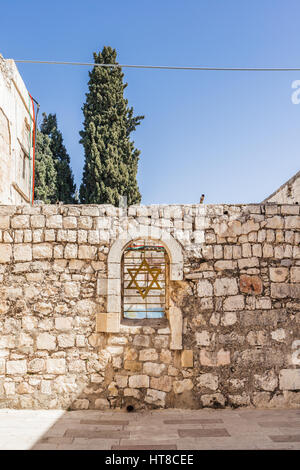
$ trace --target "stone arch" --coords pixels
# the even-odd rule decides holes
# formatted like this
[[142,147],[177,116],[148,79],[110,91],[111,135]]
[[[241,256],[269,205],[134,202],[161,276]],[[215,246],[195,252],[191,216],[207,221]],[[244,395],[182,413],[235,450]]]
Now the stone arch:
[[[107,267],[107,279],[98,279],[98,284],[97,291],[98,295],[106,296],[107,304],[106,313],[97,313],[97,324],[96,326],[97,332],[120,332],[121,310],[121,261],[124,249],[131,242],[141,237],[139,236],[132,237],[128,234],[117,239],[112,245],[108,254]],[[151,237],[144,237],[163,243],[167,251],[170,262],[170,281],[177,281],[183,279],[183,258],[182,249],[179,243],[167,232],[160,232],[159,237],[149,236]],[[171,334],[171,349],[182,349],[182,314],[180,309],[174,306],[170,306],[169,311],[169,319]]]

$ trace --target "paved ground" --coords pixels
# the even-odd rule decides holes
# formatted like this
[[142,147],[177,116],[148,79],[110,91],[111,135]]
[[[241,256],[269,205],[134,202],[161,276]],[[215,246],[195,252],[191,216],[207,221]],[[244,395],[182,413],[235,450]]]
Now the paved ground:
[[0,410],[0,449],[75,449],[181,449],[185,450],[196,449],[300,449],[300,410],[253,410],[249,409],[231,410],[205,410],[174,410],[128,413],[124,412],[80,411],[65,412],[58,410]]

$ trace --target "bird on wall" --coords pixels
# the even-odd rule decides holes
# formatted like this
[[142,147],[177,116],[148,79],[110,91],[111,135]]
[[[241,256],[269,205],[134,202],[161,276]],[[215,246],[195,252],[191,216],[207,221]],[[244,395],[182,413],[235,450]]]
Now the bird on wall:
[[205,196],[206,195],[202,194],[200,200],[200,204],[202,204],[204,200]]

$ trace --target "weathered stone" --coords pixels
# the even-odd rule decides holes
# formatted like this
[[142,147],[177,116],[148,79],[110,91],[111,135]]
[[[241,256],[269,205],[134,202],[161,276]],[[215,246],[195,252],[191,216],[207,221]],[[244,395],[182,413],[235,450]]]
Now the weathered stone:
[[166,365],[165,364],[161,364],[149,362],[145,362],[143,365],[143,373],[150,376],[158,377],[165,371],[166,367]]
[[225,400],[224,396],[220,393],[215,393],[213,394],[207,394],[201,395],[201,399],[203,406],[203,407],[222,408],[225,406]]
[[47,366],[46,364],[47,369],[47,373],[52,374],[56,374],[56,375],[60,374],[64,374],[66,371],[66,363],[65,359],[57,359],[47,358]]
[[137,335],[134,337],[133,344],[136,346],[149,347],[150,345],[150,338],[149,336]]
[[6,371],[7,375],[23,375],[27,373],[27,365],[26,360],[13,360],[11,361],[7,361],[6,364]]
[[218,388],[218,376],[214,375],[210,373],[204,373],[206,374],[201,374],[199,378],[197,379],[198,381],[198,386],[208,388],[212,390],[217,390]]
[[230,351],[226,351],[222,349],[217,352],[218,353],[208,351],[204,349],[201,349],[200,354],[200,361],[201,365],[211,367],[228,365],[231,361],[230,360]]
[[217,296],[233,295],[238,293],[237,283],[235,278],[221,278],[216,280],[214,284],[214,294]]
[[173,390],[175,394],[180,394],[186,391],[194,389],[193,388],[193,382],[189,379],[183,379],[185,380],[178,381],[174,381],[173,384]]
[[197,346],[209,346],[210,344],[210,333],[207,331],[202,331],[200,332],[196,332],[195,334],[195,338]]
[[224,310],[229,311],[242,310],[244,307],[244,297],[241,295],[237,295],[235,296],[231,296],[226,298],[223,305]]
[[279,388],[282,390],[299,390],[300,388],[300,369],[283,369],[280,371],[279,380]]
[[154,377],[151,377],[150,380],[150,387],[153,389],[160,390],[166,392],[170,392],[172,389],[172,378],[168,376],[163,376],[158,378]]
[[288,273],[288,268],[282,267],[275,267],[277,268],[270,267],[270,280],[273,282],[283,282],[287,279]]
[[194,364],[193,361],[193,351],[191,350],[183,350],[181,354],[181,366],[184,368],[192,368]]
[[48,350],[55,350],[56,348],[56,337],[48,333],[40,333],[37,337],[37,349]]
[[129,387],[132,388],[148,388],[149,386],[149,377],[146,375],[134,375],[130,377],[129,378]]
[[140,351],[139,358],[140,361],[156,361],[158,358],[158,354],[155,349],[145,349]]
[[165,406],[166,394],[165,392],[156,390],[148,389],[147,392],[147,394],[145,398],[145,402],[158,405],[163,407]]
[[44,371],[46,366],[45,364],[45,360],[40,358],[35,358],[28,363],[28,372],[33,373],[38,373]]
[[291,267],[290,272],[291,278],[291,282],[298,283],[300,283],[300,267]]
[[9,244],[2,244],[1,242],[0,247],[0,263],[9,263],[12,257],[12,246]]
[[257,276],[250,276],[244,274],[240,276],[240,291],[244,293],[254,294],[259,296],[262,292],[263,287],[261,279]]
[[278,384],[278,378],[274,371],[272,370],[268,370],[270,371],[266,371],[263,375],[259,375],[255,374],[254,377],[254,383],[256,387],[262,390],[267,391],[273,391],[277,388]]

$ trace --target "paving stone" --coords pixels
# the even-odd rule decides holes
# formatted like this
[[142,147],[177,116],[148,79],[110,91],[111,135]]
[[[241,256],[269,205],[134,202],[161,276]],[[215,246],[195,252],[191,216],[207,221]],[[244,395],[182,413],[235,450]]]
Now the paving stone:
[[230,435],[226,429],[224,428],[216,428],[214,429],[180,429],[179,428],[178,433],[180,437],[215,437],[219,436],[230,437]]
[[275,442],[300,442],[300,434],[296,435],[275,435],[269,436],[270,439]]

